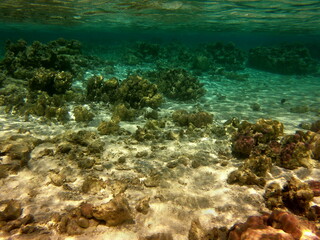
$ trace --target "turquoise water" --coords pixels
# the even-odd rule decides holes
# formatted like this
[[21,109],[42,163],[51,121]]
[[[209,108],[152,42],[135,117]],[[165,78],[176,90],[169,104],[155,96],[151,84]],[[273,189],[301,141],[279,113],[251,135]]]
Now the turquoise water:
[[[192,219],[199,219],[203,229],[217,228],[229,229],[233,224],[246,221],[247,217],[265,212],[271,213],[264,198],[265,187],[275,181],[283,187],[292,176],[302,181],[320,181],[319,166],[320,139],[318,130],[320,115],[320,2],[315,0],[303,1],[282,0],[278,1],[197,1],[141,0],[137,1],[75,0],[1,0],[0,5],[0,193],[0,239],[24,239],[29,223],[11,229],[11,220],[32,214],[36,220],[34,226],[44,228],[34,233],[40,240],[46,234],[53,238],[132,240],[162,239],[186,240],[188,236]],[[257,135],[274,134],[274,141],[281,145],[282,155],[265,142],[254,142],[256,149],[245,157],[239,157],[234,149],[240,128],[236,121],[247,121],[258,128],[252,131]],[[106,216],[87,216],[79,210],[84,202],[91,204],[97,212],[112,199],[120,202],[119,219],[114,223]],[[263,187],[256,182],[229,184],[229,174],[242,166],[264,181]],[[24,210],[18,216],[2,217],[7,199],[16,199]],[[255,163],[272,157],[272,165],[262,177],[255,172],[270,162],[250,168],[249,160],[258,159]],[[293,168],[277,161],[286,154],[292,156],[299,166]],[[272,129],[265,125],[259,130],[259,118],[276,120]],[[286,145],[296,131],[297,150]],[[280,121],[284,126],[283,135],[272,132],[281,126]],[[314,205],[320,205],[319,197],[314,197]],[[309,215],[301,215],[316,223]],[[307,135],[297,140],[302,133]]]

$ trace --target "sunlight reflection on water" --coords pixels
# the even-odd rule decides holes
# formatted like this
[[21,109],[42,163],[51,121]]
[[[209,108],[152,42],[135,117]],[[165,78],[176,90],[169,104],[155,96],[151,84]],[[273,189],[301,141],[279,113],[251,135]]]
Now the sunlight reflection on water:
[[82,0],[53,1],[45,0],[39,1],[31,0],[27,1],[15,0],[8,0],[0,2],[0,20],[4,22],[20,22],[63,25],[76,25],[87,24],[92,27],[100,27],[107,24],[116,27],[124,25],[128,27],[134,26],[143,28],[180,29],[200,29],[212,31],[223,31],[228,30],[239,31],[260,31],[293,32],[315,32],[320,30],[320,2],[315,0],[305,1],[291,1],[287,0],[277,1],[242,1],[238,0],[216,1],[169,1],[164,0],[152,1],[148,0],[132,1],[119,0],[117,1],[106,1],[98,0],[94,1]]

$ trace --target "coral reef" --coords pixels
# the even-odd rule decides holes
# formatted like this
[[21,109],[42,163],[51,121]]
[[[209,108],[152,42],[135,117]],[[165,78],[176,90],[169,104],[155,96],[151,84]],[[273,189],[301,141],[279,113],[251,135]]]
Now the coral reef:
[[[266,206],[271,210],[280,208],[289,210],[295,214],[303,216],[307,216],[310,210],[310,205],[312,200],[314,196],[314,192],[311,188],[308,183],[302,182],[296,178],[290,178],[287,182],[282,189],[278,183],[272,183],[268,185],[265,191],[264,197],[266,202]],[[312,186],[316,186],[311,184],[310,184]]]
[[25,98],[27,95],[27,85],[25,81],[21,80],[15,80],[11,78],[8,78],[8,81],[11,81],[11,83],[7,82],[9,83],[4,84],[3,88],[0,89],[0,104],[1,106],[5,106],[5,112],[10,113],[20,113],[21,108],[24,107],[25,103]]
[[116,78],[112,78],[106,81],[105,82],[102,76],[93,76],[88,80],[87,87],[87,99],[95,101],[103,101],[109,103],[121,103],[136,109],[139,109],[145,107],[158,108],[162,104],[163,100],[162,95],[158,93],[157,85],[151,83],[147,80],[139,76],[130,76],[124,80],[120,83]]
[[147,73],[147,75],[151,81],[157,84],[159,88],[159,91],[163,94],[168,98],[175,100],[183,101],[194,100],[198,99],[205,94],[205,90],[202,85],[197,78],[191,75],[185,70],[180,68],[175,69],[160,69],[156,71]]
[[82,55],[80,42],[73,40],[58,39],[45,44],[35,41],[29,47],[23,39],[16,42],[7,42],[6,47],[6,52],[4,58],[0,63],[1,73],[6,75],[0,77],[3,79],[3,87],[0,93],[0,105],[5,106],[7,112],[25,115],[27,120],[30,115],[40,116],[51,120],[54,119],[63,122],[67,121],[69,117],[66,105],[66,101],[77,101],[81,102],[83,98],[77,88],[75,93],[71,88],[74,79],[81,77],[85,70],[94,62],[96,66],[101,65],[102,61]]
[[280,208],[284,208],[284,204],[282,200],[282,189],[278,183],[273,182],[266,186],[266,187],[264,195],[265,203],[266,207],[270,209],[271,210]]
[[150,120],[146,122],[146,124],[142,127],[138,127],[133,136],[138,142],[148,141],[153,140],[151,141],[159,140],[159,141],[163,140],[166,133],[163,130],[164,126],[165,128],[165,123],[161,121],[154,120]]
[[276,73],[285,74],[308,74],[317,72],[317,64],[316,60],[312,58],[309,51],[306,47],[301,44],[284,44],[277,47],[257,47],[249,50],[248,65],[251,67],[258,69]]
[[276,162],[280,166],[289,169],[294,169],[301,166],[311,168],[313,165],[311,158],[312,156],[311,146],[310,144],[313,139],[310,134],[310,132],[305,133],[301,131],[297,131],[294,135],[288,135],[283,138],[281,142],[282,143],[280,155]]
[[298,215],[303,215],[307,213],[310,207],[310,203],[312,200],[314,196],[314,194],[312,190],[307,183],[302,182],[295,178],[291,178],[283,188],[282,191],[282,200],[284,204],[285,208],[286,207],[292,212]]
[[259,156],[251,156],[250,158],[246,159],[244,163],[236,170],[230,173],[227,180],[228,184],[250,185],[256,185],[262,187],[264,186],[266,182],[265,178],[267,174],[270,170],[272,165],[272,161],[270,157],[263,155]]
[[0,88],[2,88],[4,84],[5,78],[6,80],[6,75],[4,73],[0,72]]
[[103,135],[107,135],[114,134],[118,132],[119,132],[120,128],[119,124],[119,120],[112,120],[110,121],[102,121],[99,125],[97,129],[100,134]]
[[140,64],[144,62],[154,62],[158,59],[161,52],[161,46],[158,44],[142,41],[138,41],[133,44],[132,45],[127,47],[124,52],[121,59],[125,64],[130,65],[135,65]]
[[310,145],[310,148],[312,152],[312,158],[316,160],[320,160],[320,136],[319,131],[318,133],[313,135],[312,138]]
[[234,70],[239,70],[244,68],[246,57],[244,52],[236,47],[234,43],[230,42],[225,44],[226,43],[221,42],[217,42],[215,43],[207,44],[205,48],[211,58],[212,58],[215,65],[224,67],[227,71]]
[[197,55],[193,57],[191,68],[195,70],[206,71],[208,71],[209,70],[212,63],[210,58],[204,55]]
[[232,146],[232,150],[235,155],[239,157],[243,157],[245,158],[250,156],[251,152],[256,145],[256,141],[255,141],[254,137],[242,135],[239,135],[235,141],[234,141]]
[[235,171],[230,174],[228,178],[229,183],[249,184],[250,185],[257,183],[261,185],[261,182],[256,180],[257,178],[262,177],[262,179],[271,168],[272,164],[274,164],[287,169],[294,169],[301,167],[311,168],[315,164],[313,159],[318,159],[319,155],[319,139],[318,135],[311,132],[306,132],[298,131],[293,135],[285,135],[280,141],[279,137],[283,134],[283,124],[277,121],[260,119],[254,124],[244,121],[237,125],[237,131],[233,134],[232,143],[232,151],[233,155],[239,158],[244,158],[244,163]]
[[119,104],[115,106],[112,113],[112,118],[113,120],[126,121],[131,121],[135,119],[136,114],[136,110],[129,107],[129,108],[124,104]]
[[254,156],[247,159],[242,167],[243,169],[247,169],[259,177],[265,177],[268,171],[269,172],[270,170],[272,165],[272,161],[270,157],[262,155],[260,156]]
[[243,135],[249,135],[253,137],[256,141],[258,143],[267,143],[273,140],[277,140],[283,133],[283,128],[284,128],[282,123],[276,120],[259,119],[255,124],[251,124],[247,122],[243,121],[238,127],[238,133],[242,134]]
[[254,124],[244,121],[239,124],[237,133],[234,136],[232,142],[233,142],[232,147],[233,152],[236,156],[245,157],[249,157],[253,149],[257,147],[260,144],[266,144],[276,140],[283,134],[283,124],[275,120],[270,120],[260,119]]
[[207,112],[202,111],[194,113],[188,113],[187,111],[183,110],[175,110],[177,111],[173,112],[172,117],[173,121],[176,123],[180,126],[188,126],[191,124],[196,127],[199,128],[205,127],[213,122],[213,116]]
[[158,89],[157,85],[151,83],[147,80],[139,76],[129,76],[128,78],[122,81],[120,87],[118,88],[117,95],[121,102],[126,103],[132,108],[139,109],[145,107],[157,108],[162,104],[163,100],[162,95],[158,93]]
[[59,121],[63,122],[68,120],[69,119],[69,115],[67,107],[65,105],[66,102],[64,98],[59,95],[48,96],[47,92],[43,92],[39,91],[39,92],[29,94],[28,96],[28,100],[27,104],[21,107],[20,110],[21,114],[25,114],[27,116],[30,114],[37,116],[46,117],[44,118],[51,119],[55,118]]
[[73,110],[74,115],[76,123],[77,122],[89,122],[94,118],[94,114],[86,108],[83,106],[75,106]]
[[114,103],[117,101],[117,88],[118,90],[120,84],[119,82],[116,78],[112,78],[105,81],[103,77],[101,76],[92,76],[92,77],[88,79],[86,90],[87,99],[90,101],[101,101],[105,102]]
[[312,181],[308,181],[308,186],[309,184],[310,190],[311,188],[313,192],[315,197],[319,197],[320,195],[320,181],[314,180],[310,180]]
[[320,120],[318,120],[314,122],[311,124],[311,126],[310,130],[314,132],[319,132],[320,130]]
[[248,180],[243,180],[243,176],[248,176],[248,172],[250,172],[250,179],[255,178],[251,175],[258,177],[263,177],[270,169],[273,163],[274,164],[287,169],[295,169],[299,167],[312,168],[315,164],[315,159],[319,159],[320,154],[319,139],[320,138],[317,133],[297,131],[295,134],[283,136],[280,142],[279,138],[283,133],[283,126],[280,122],[261,119],[255,124],[244,121],[237,126],[238,130],[234,133],[232,141],[232,151],[233,155],[239,158],[244,158],[244,163],[235,171],[229,176],[228,181],[231,183],[239,183],[244,184]]
[[291,240],[298,239],[319,239],[320,235],[314,223],[310,222],[300,219],[296,216],[288,212],[275,210],[270,214],[265,214],[261,216],[253,216],[249,217],[245,223],[235,224],[229,231],[227,240],[248,240],[279,239]]
[[237,184],[241,186],[244,185],[256,185],[260,187],[264,187],[265,183],[266,185],[266,181],[263,177],[259,177],[257,176],[248,169],[244,168],[245,169],[239,169],[232,172],[228,175],[227,183],[230,184]]
[[134,54],[140,59],[147,62],[151,61],[155,59],[159,56],[160,52],[160,46],[161,45],[148,42],[146,42],[140,41],[135,43],[135,47],[136,51]]
[[61,38],[46,44],[44,44],[37,41],[28,46],[26,41],[20,40],[14,43],[9,41],[6,44],[6,52],[4,58],[0,64],[0,68],[4,69],[11,76],[21,79],[25,79],[32,78],[36,69],[40,68],[51,69],[57,71],[65,71],[70,72],[75,76],[81,74],[83,71],[83,67],[88,67],[94,64],[96,65],[102,65],[103,61],[91,57],[87,57],[81,54],[81,42],[74,40],[66,40]]
[[[48,120],[57,120],[60,122],[66,122],[69,118],[69,116],[67,104],[67,100],[77,101],[81,102],[81,95],[79,98],[79,94],[76,94],[72,91],[68,91],[65,93],[54,94],[50,94],[46,91],[36,90],[37,88],[32,90],[27,87],[27,82],[23,80],[15,79],[8,77],[6,80],[5,86],[0,90],[0,105],[5,107],[5,113],[18,114],[24,116],[27,121],[30,115],[43,117]],[[55,90],[59,91],[65,91],[59,88]],[[49,92],[51,92],[53,86],[51,86]],[[60,79],[63,81],[59,83],[63,83],[64,79]]]
[[[228,111],[229,102],[238,101],[216,83],[221,80],[247,89],[248,75],[236,72],[244,67],[246,55],[232,44],[215,43],[199,46],[194,52],[192,47],[175,44],[168,46],[140,42],[126,45],[126,64],[148,63],[142,66],[122,66],[121,55],[115,54],[113,47],[106,44],[104,49],[113,50],[100,55],[115,61],[117,78],[109,78],[114,74],[112,66],[107,64],[105,69],[98,69],[92,66],[96,59],[82,56],[79,42],[60,39],[46,44],[35,42],[29,46],[23,41],[7,44],[7,53],[0,65],[0,101],[1,109],[8,113],[17,113],[25,117],[10,116],[0,123],[0,188],[3,195],[0,204],[0,238],[35,239],[68,238],[121,238],[145,240],[185,239],[198,240],[307,239],[306,231],[318,240],[315,223],[320,221],[320,206],[309,206],[319,200],[313,197],[320,196],[320,182],[315,179],[311,180],[318,170],[301,168],[294,171],[289,170],[304,167],[319,167],[320,147],[319,121],[309,124],[308,132],[298,131],[294,134],[284,135],[283,124],[276,120],[259,119],[255,124],[233,118],[221,124],[221,120],[233,114],[234,108]],[[266,103],[260,97],[257,101],[253,99],[238,106],[254,114],[245,118],[252,119],[263,114],[258,103]],[[218,92],[212,97],[201,98],[205,93],[204,86],[183,67],[205,79],[217,77],[216,82],[206,82],[208,88]],[[280,108],[292,106],[297,100],[287,100],[275,100]],[[188,104],[172,101],[160,108],[163,102],[163,95],[173,100],[190,101]],[[245,90],[258,97],[255,86]],[[239,223],[249,216],[263,211],[263,216],[250,216],[245,223]],[[262,188],[271,180],[275,181],[266,187],[264,197]],[[307,182],[300,181],[290,176],[297,176]],[[308,110],[318,107],[311,103]],[[146,74],[147,69],[159,69]],[[214,109],[216,104],[222,104],[221,108]],[[210,112],[217,112],[215,119]],[[70,116],[76,120],[68,122]],[[215,95],[220,102],[214,102]],[[300,219],[304,217],[313,223]],[[235,224],[230,230],[226,227]]]
[[39,90],[47,92],[49,95],[58,94],[62,94],[66,92],[66,91],[70,89],[72,82],[72,75],[68,72],[61,71],[61,72],[57,71],[53,71],[48,69],[42,68],[35,70],[33,77],[28,80],[28,84],[31,91],[35,91]]

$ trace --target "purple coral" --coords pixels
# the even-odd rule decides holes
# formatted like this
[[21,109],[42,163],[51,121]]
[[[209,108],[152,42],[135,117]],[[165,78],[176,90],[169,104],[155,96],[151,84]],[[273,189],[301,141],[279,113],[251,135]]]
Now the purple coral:
[[289,169],[294,169],[301,166],[306,167],[310,167],[311,165],[310,159],[311,157],[311,146],[309,142],[309,138],[308,133],[298,132],[297,132],[293,135],[287,135],[282,144],[282,146],[280,154],[280,161],[279,165],[282,167]]
[[240,135],[234,142],[232,148],[234,154],[239,156],[240,157],[249,157],[253,148],[254,148],[255,144],[255,140],[253,137],[249,136]]

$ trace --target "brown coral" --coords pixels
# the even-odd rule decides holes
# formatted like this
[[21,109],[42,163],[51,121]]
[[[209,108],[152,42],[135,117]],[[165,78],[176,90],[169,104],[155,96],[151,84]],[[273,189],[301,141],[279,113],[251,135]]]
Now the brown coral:
[[156,84],[152,84],[147,80],[139,76],[129,76],[128,78],[122,81],[120,86],[117,92],[119,101],[126,103],[133,108],[139,109],[145,107],[157,108],[162,104],[163,100],[162,95],[158,92],[158,88]]
[[246,222],[234,225],[230,230],[228,236],[228,240],[262,240],[267,239],[288,240],[311,239],[319,239],[316,226],[311,222],[305,221],[300,219],[296,216],[288,212],[275,210],[270,214],[272,215],[267,214],[260,216],[252,216],[248,218]]
[[301,215],[305,214],[308,210],[310,206],[310,203],[314,196],[314,192],[310,188],[307,183],[302,182],[299,180],[295,178],[291,178],[288,182],[284,187],[282,191],[282,199],[285,206],[294,213],[300,215]]
[[201,111],[194,113],[188,113],[187,111],[183,110],[175,110],[177,111],[173,112],[172,117],[174,122],[181,126],[188,126],[191,124],[196,127],[199,128],[204,127],[212,123],[213,121],[213,115],[207,112]]

